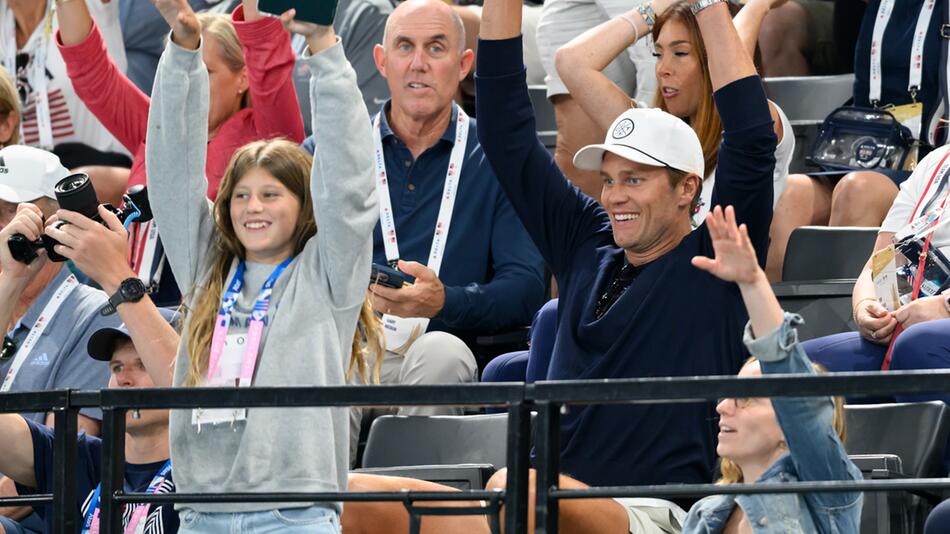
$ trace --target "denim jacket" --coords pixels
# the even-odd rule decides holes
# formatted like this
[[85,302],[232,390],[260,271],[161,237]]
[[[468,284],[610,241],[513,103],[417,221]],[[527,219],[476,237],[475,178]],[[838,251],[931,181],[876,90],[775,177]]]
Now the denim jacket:
[[[836,493],[733,495],[713,495],[700,500],[690,510],[683,529],[684,534],[717,533],[722,531],[737,503],[744,511],[755,534],[816,533],[858,534],[863,494],[859,492]],[[862,480],[862,474],[850,460],[832,425],[834,406],[831,397],[789,398],[772,398],[772,404],[790,452],[770,466],[756,483],[773,484],[797,481]],[[812,364],[798,343],[796,325],[802,324],[801,316],[786,313],[784,322],[779,328],[757,339],[753,338],[750,324],[746,327],[744,341],[750,352],[759,360],[763,374],[795,373],[815,374]]]

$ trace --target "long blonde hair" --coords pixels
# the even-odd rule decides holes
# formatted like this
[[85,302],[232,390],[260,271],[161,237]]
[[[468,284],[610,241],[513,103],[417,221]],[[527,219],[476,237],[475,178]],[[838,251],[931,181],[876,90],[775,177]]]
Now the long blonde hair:
[[[680,0],[657,17],[652,30],[652,37],[656,42],[664,25],[672,21],[680,22],[686,27],[691,45],[700,64],[701,78],[700,100],[695,119],[690,124],[700,141],[704,157],[706,177],[715,170],[718,160],[722,128],[720,118],[713,99],[713,88],[708,65],[708,54],[697,21],[691,10],[688,2]],[[661,90],[658,86],[654,100],[654,106],[668,112]]]
[[[727,458],[721,458],[720,463],[720,468],[721,478],[715,483],[723,485],[741,483],[744,481],[742,470],[735,462]],[[832,426],[837,434],[842,443],[846,440],[846,431],[844,409],[844,398],[839,396],[833,397],[834,405],[834,409],[832,419]],[[813,362],[812,365],[819,374],[823,374],[828,371],[823,365]],[[750,357],[742,367],[756,361],[756,358]]]
[[[198,13],[197,17],[202,29],[202,35],[214,39],[220,47],[221,56],[227,66],[231,71],[236,73],[245,68],[246,62],[242,46],[230,16],[224,14],[203,12],[205,13]],[[242,98],[241,109],[251,106],[250,91],[245,91]]]
[[6,121],[11,114],[16,115],[16,120],[13,126],[10,139],[5,142],[0,141],[0,147],[14,145],[20,143],[20,124],[21,112],[19,96],[14,82],[9,72],[0,65],[0,121]]
[[[316,234],[317,229],[309,187],[312,158],[296,144],[282,139],[251,142],[235,152],[221,181],[219,193],[214,203],[214,214],[216,229],[212,237],[210,262],[203,291],[198,290],[202,284],[197,284],[193,290],[194,306],[187,311],[187,343],[189,366],[185,384],[193,387],[203,383],[207,372],[213,330],[228,273],[234,258],[245,259],[246,251],[236,235],[230,215],[231,198],[235,187],[242,177],[255,168],[263,169],[278,180],[300,200],[301,210],[291,239],[294,244],[294,256],[301,252],[309,239]],[[348,381],[354,369],[358,369],[365,380],[368,356],[375,354],[376,360],[372,377],[377,384],[382,358],[381,323],[368,302],[364,300],[357,330],[354,334],[347,374]]]

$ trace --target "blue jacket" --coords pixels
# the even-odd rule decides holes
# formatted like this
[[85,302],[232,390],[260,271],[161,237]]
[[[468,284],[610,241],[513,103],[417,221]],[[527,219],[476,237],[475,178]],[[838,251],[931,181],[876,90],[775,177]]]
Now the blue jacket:
[[[755,534],[783,534],[790,533],[858,534],[863,496],[860,492],[835,493],[732,495],[715,495],[704,498],[691,508],[683,529],[683,534],[720,533],[737,503],[745,513]],[[773,484],[797,481],[862,480],[862,474],[850,460],[832,425],[834,402],[830,397],[790,398],[772,398],[773,407],[790,452],[770,466],[756,483]],[[777,330],[753,340],[750,326],[746,327],[744,341],[750,352],[759,359],[763,374],[781,374],[785,373],[816,374],[812,364],[798,343],[796,325],[803,323],[801,317],[793,314],[786,314],[784,323]]]

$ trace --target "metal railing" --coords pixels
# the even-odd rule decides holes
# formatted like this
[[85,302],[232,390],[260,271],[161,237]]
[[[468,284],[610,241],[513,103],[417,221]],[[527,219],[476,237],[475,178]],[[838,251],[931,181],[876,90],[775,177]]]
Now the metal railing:
[[[695,377],[436,386],[366,386],[270,388],[189,388],[185,396],[181,389],[109,389],[98,392],[62,391],[0,394],[0,412],[53,412],[55,417],[54,489],[52,494],[0,499],[0,505],[31,504],[52,505],[55,534],[79,531],[75,474],[77,414],[81,408],[98,407],[102,409],[102,532],[120,532],[122,504],[153,502],[307,502],[392,501],[404,503],[410,515],[410,531],[418,531],[421,515],[488,514],[494,531],[499,529],[499,510],[503,504],[505,532],[526,533],[529,497],[530,412],[538,412],[536,438],[535,533],[557,533],[558,500],[613,497],[662,497],[792,492],[938,490],[950,488],[950,478],[816,482],[799,482],[776,485],[739,484],[727,486],[708,484],[600,487],[577,490],[558,489],[560,412],[565,405],[703,402],[723,397],[776,397],[842,395],[850,397],[950,392],[950,371],[934,371],[849,373],[821,375],[770,375],[753,379],[733,377]],[[191,408],[373,406],[383,405],[507,406],[508,410],[507,491],[489,491],[365,493],[332,492],[316,493],[166,494],[125,493],[123,489],[126,412],[133,409],[187,409]],[[415,505],[435,501],[485,501],[487,505],[453,508]]]

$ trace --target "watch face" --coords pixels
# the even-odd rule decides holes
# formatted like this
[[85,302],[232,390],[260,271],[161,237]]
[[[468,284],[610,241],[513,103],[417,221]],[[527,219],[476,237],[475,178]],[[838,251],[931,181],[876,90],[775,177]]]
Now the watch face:
[[141,298],[145,292],[144,284],[139,279],[130,279],[123,282],[120,287],[120,292],[124,299],[132,299]]

